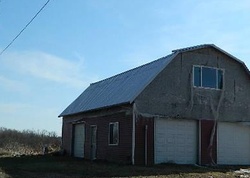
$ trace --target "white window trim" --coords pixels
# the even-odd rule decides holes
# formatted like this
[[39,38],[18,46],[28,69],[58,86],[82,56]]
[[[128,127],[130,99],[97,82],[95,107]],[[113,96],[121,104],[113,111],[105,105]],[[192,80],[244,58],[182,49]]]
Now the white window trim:
[[[192,81],[194,89],[195,88],[205,89],[216,90],[220,91],[224,89],[225,85],[224,84],[224,79],[225,69],[214,67],[209,66],[197,65],[193,65],[193,76]],[[194,83],[194,77],[195,79],[194,72],[194,68],[196,67],[200,67],[202,69],[203,68],[207,68],[216,69],[216,80],[218,80],[218,72],[220,69],[223,73],[223,80],[222,78],[223,82],[223,86],[222,89],[219,89],[218,86],[218,81],[216,81],[216,88],[207,87],[203,87],[202,79],[202,75],[203,73],[201,69],[201,85],[202,86],[195,86]]]
[[[115,146],[119,145],[119,139],[120,141],[119,135],[120,137],[119,132],[119,122],[110,122],[109,125],[108,130],[109,128],[108,141],[108,145],[111,146]],[[117,135],[118,138],[117,143],[113,144],[110,143],[110,125],[112,124],[117,124],[118,130],[118,134],[117,132],[118,136]]]

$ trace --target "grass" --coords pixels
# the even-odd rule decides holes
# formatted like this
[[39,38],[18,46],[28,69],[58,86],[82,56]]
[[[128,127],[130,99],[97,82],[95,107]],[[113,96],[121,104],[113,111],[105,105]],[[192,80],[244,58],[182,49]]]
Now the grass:
[[69,157],[53,156],[49,155],[43,156],[39,155],[35,156],[29,156],[13,157],[6,155],[4,156],[0,156],[0,178],[20,178],[25,177],[36,178],[45,177],[64,178],[97,177],[137,177],[135,178],[144,177],[158,177],[160,178],[167,177],[171,178],[176,177],[204,177],[208,178],[217,177],[240,177],[240,175],[236,175],[233,170],[237,170],[241,167],[211,167],[207,168],[187,165],[170,165],[142,166],[136,166],[115,164],[111,163],[98,161],[99,162],[93,162]]

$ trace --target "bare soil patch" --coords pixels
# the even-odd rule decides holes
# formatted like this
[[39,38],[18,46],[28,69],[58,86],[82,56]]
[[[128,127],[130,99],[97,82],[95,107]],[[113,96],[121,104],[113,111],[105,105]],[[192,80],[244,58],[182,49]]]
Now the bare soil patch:
[[189,165],[176,165],[170,164],[150,166],[137,166],[117,164],[100,161],[93,162],[81,159],[71,158],[73,157],[57,156],[47,155],[25,156],[15,157],[6,155],[4,156],[0,156],[0,178],[20,178],[24,177],[37,178],[66,178],[97,177],[136,177],[134,178],[149,177],[151,178],[156,177],[161,178],[166,177],[170,178],[179,177],[198,177],[202,178],[231,177],[245,177],[250,176],[245,174],[238,174],[233,172],[241,168],[248,169],[249,167],[234,166],[220,167],[201,167]]

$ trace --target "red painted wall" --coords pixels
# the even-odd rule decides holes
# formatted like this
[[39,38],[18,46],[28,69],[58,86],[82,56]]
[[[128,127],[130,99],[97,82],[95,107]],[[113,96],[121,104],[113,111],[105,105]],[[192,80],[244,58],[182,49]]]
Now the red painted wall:
[[[131,163],[132,151],[132,114],[128,114],[127,112],[119,112],[108,115],[104,116],[92,117],[87,117],[83,115],[71,116],[63,119],[63,147],[67,153],[72,155],[71,151],[72,135],[72,122],[81,119],[85,124],[85,147],[84,158],[91,159],[91,128],[90,130],[91,125],[97,125],[97,156],[96,154],[97,159],[110,161],[114,162]],[[109,145],[108,139],[109,137],[109,122],[119,122],[119,145]]]
[[71,151],[71,145],[72,133],[73,127],[72,123],[72,119],[68,118],[63,118],[62,133],[62,146],[64,150],[65,150],[67,155],[71,155],[72,154]]
[[146,124],[148,126],[147,135],[147,165],[151,165],[154,164],[154,118],[144,118],[140,116],[138,116],[137,120],[136,118],[135,129],[135,164],[138,165],[145,165],[145,128]]

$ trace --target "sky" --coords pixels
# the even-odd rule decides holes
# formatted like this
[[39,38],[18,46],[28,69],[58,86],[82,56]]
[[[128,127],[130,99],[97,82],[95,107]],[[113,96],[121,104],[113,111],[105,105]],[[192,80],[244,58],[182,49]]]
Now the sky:
[[[46,130],[61,135],[62,122],[58,115],[92,83],[106,78],[170,54],[172,50],[202,44],[214,44],[241,60],[250,68],[250,0],[244,0],[184,0],[128,0],[124,1],[112,0],[50,0],[46,7],[0,57],[0,127],[21,130]],[[0,0],[0,52],[4,49],[24,27],[48,0]]]

